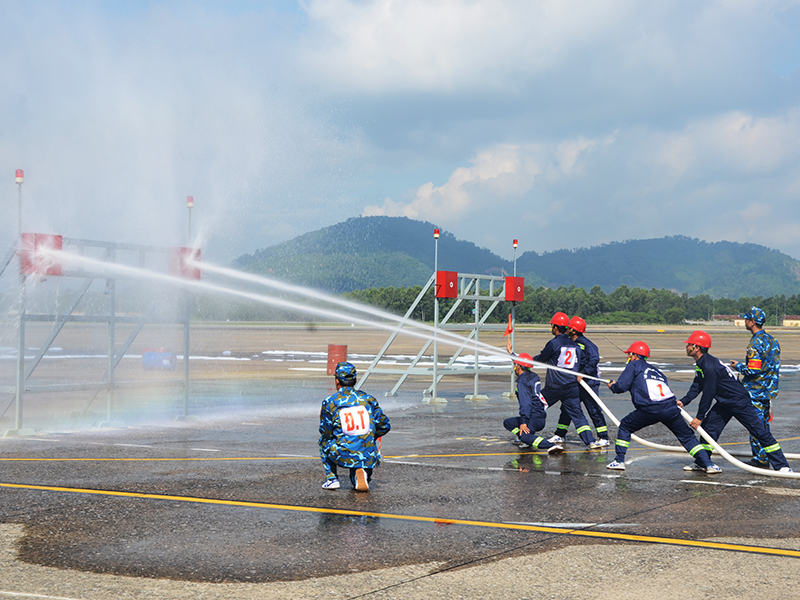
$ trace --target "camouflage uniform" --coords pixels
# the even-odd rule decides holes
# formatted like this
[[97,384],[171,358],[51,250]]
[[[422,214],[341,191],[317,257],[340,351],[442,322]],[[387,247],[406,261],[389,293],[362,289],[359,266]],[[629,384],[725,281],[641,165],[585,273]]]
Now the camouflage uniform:
[[351,479],[355,469],[364,468],[370,476],[373,468],[379,466],[380,458],[376,440],[390,431],[390,423],[388,417],[384,414],[375,398],[347,384],[323,401],[320,414],[319,439],[320,454],[326,473],[327,480],[337,478],[336,465],[351,469]]
[[[769,431],[769,415],[771,403],[777,398],[779,385],[780,353],[780,346],[777,340],[765,331],[761,329],[753,335],[747,349],[747,361],[737,363],[735,368],[742,376],[742,382],[750,397],[757,414]],[[767,464],[767,456],[761,444],[751,436],[750,440],[753,457],[757,461]]]

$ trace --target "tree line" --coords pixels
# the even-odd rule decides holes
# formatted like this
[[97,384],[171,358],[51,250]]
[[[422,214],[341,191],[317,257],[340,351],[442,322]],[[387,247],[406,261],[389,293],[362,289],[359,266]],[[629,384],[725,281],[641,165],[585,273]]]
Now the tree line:
[[[624,284],[607,294],[597,285],[588,291],[576,286],[549,288],[526,285],[524,302],[516,303],[515,318],[518,323],[547,323],[555,312],[562,311],[570,315],[579,315],[598,324],[679,324],[685,321],[705,321],[713,319],[715,315],[736,315],[746,312],[752,305],[762,308],[768,315],[768,324],[775,325],[786,315],[800,315],[800,295],[787,296],[783,294],[769,297],[713,298],[706,294],[691,296],[664,289],[630,288]],[[404,315],[422,290],[421,286],[407,287],[385,287],[365,289],[344,293],[343,297],[376,307],[398,315]],[[434,313],[434,292],[432,287],[411,313],[411,318],[422,321],[432,321]],[[461,301],[451,317],[449,322],[465,323],[474,321],[475,301]],[[489,323],[501,323],[506,321],[511,310],[511,303],[502,301],[485,321]],[[445,315],[457,301],[440,299],[440,315]],[[489,307],[489,301],[481,301],[479,309],[482,316]]]

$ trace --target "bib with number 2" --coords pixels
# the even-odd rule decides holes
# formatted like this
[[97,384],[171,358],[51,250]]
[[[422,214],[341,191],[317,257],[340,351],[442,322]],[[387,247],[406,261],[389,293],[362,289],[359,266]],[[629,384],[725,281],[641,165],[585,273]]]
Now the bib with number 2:
[[573,369],[577,361],[577,348],[568,346],[566,347],[561,347],[557,365],[562,368]]

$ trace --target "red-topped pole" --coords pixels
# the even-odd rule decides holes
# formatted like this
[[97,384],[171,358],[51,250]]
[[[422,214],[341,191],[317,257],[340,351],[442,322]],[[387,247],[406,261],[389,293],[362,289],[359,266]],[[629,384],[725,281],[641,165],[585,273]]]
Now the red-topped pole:
[[192,238],[191,217],[191,213],[194,206],[194,199],[192,195],[188,196],[187,195],[186,204],[188,211],[188,232],[189,236],[188,245],[191,246],[192,244]]
[[21,190],[24,179],[23,169],[17,169],[15,175],[15,182],[18,187],[18,226],[17,249],[20,261],[19,278],[19,318],[17,358],[15,411],[15,428],[14,432],[18,435],[22,427],[23,405],[24,369],[25,331],[25,291],[26,279],[22,267],[23,258],[22,253],[22,194]]
[[[509,339],[511,344],[511,350],[513,354],[515,351],[515,338],[516,322],[515,313],[516,301],[511,301],[511,314],[509,315],[510,325]],[[515,394],[515,375],[513,369],[510,378],[511,382],[510,391],[502,394],[505,397],[513,398]],[[516,265],[516,253],[518,245],[518,240],[513,238],[512,245],[514,253],[513,260],[513,273],[515,279],[517,274]],[[506,285],[508,285],[508,277],[506,280]]]
[[15,175],[15,181],[18,187],[18,243],[22,244],[21,243],[22,233],[22,198],[21,187],[24,180],[24,174],[22,169],[17,169]]
[[[439,304],[438,295],[435,288],[436,283],[434,280],[434,328],[433,351],[433,380],[431,394],[431,402],[438,402],[437,393],[438,365],[438,337],[439,315]],[[435,251],[434,274],[435,279],[438,272],[438,244],[440,233],[440,229],[434,228]]]

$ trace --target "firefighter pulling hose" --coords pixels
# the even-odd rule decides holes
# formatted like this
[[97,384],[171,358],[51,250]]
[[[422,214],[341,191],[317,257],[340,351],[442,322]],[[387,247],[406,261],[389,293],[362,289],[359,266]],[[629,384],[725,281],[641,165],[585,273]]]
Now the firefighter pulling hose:
[[[697,362],[697,374],[687,394],[679,401],[669,388],[667,380],[662,372],[646,362],[651,352],[645,342],[635,342],[625,352],[630,357],[618,381],[610,381],[588,373],[579,374],[569,365],[547,364],[531,359],[524,355],[514,357],[514,363],[543,367],[551,371],[559,371],[576,377],[582,392],[589,396],[618,427],[615,461],[606,466],[612,470],[625,470],[624,457],[631,440],[655,449],[670,451],[688,451],[696,461],[683,469],[689,471],[700,471],[710,474],[718,473],[722,470],[711,461],[711,453],[716,451],[732,465],[755,474],[785,478],[799,478],[800,473],[793,473],[780,446],[754,409],[749,395],[731,367],[707,353],[712,340],[706,332],[696,331],[686,340],[686,354]],[[736,418],[765,449],[769,460],[775,470],[771,471],[744,463],[722,448],[717,441],[724,427],[731,418]],[[630,392],[635,410],[620,421],[600,399],[598,394],[586,380],[605,382],[614,393]],[[683,448],[652,443],[635,435],[636,431],[656,422],[664,423],[681,442]],[[693,418],[682,408],[702,394],[697,416]],[[699,433],[704,443],[698,443],[692,430]],[[556,313],[555,320],[564,313]],[[790,453],[789,458],[798,458]]]

